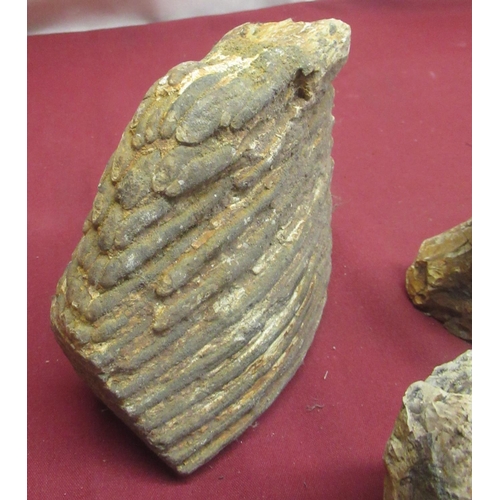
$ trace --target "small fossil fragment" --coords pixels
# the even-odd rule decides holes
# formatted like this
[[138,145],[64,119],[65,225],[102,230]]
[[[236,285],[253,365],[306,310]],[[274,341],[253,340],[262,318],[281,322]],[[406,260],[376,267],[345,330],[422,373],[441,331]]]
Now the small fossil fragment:
[[412,383],[403,397],[403,404],[384,452],[384,460],[387,472],[384,483],[384,500],[466,500],[472,498],[472,351],[469,350],[451,362],[438,366],[426,380]]
[[93,207],[84,225],[84,235],[58,284],[51,310],[51,321],[58,342],[74,366],[101,399],[168,465],[181,474],[193,472],[249,427],[274,400],[302,362],[321,318],[330,274],[331,228],[331,139],[333,94],[331,82],[348,58],[350,27],[336,19],[305,23],[288,20],[279,23],[245,24],[229,32],[202,61],[180,64],[155,83],[146,94],[103,173]]
[[472,220],[469,220],[443,233],[423,241],[414,263],[408,269],[406,275],[406,288],[409,296],[415,306],[444,324],[447,330],[459,337],[466,340],[472,340]]

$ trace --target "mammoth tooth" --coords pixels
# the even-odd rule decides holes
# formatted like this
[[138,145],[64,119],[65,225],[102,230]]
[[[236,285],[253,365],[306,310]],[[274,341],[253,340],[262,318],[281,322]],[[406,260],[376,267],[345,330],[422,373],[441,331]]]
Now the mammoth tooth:
[[57,340],[73,366],[101,399],[170,467],[182,474],[193,472],[243,432],[273,401],[298,369],[313,339],[325,303],[330,271],[331,234],[332,110],[334,93],[331,82],[348,58],[351,28],[342,22],[331,19],[308,23],[287,21],[264,24],[246,24],[229,31],[202,61],[185,63],[173,69],[151,87],[125,131],[102,176],[91,213],[84,224],[84,234],[58,284],[51,308],[51,321]]

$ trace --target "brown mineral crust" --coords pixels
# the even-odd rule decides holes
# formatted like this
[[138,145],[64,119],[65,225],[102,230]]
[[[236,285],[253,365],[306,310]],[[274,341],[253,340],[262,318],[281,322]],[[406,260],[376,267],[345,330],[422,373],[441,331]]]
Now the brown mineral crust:
[[448,330],[459,337],[468,340],[472,340],[472,220],[469,220],[443,233],[423,242],[414,263],[408,269],[406,275],[406,287],[408,295],[416,307],[443,323]]
[[50,315],[56,338],[76,370],[99,396],[140,438],[174,470],[185,475],[200,467],[240,434],[275,400],[302,362],[321,318],[330,274],[331,232],[332,117],[333,93],[331,81],[348,58],[350,27],[336,19],[300,24],[289,20],[278,23],[244,25],[229,32],[202,61],[182,63],[154,84],[146,94],[103,173],[93,207],[84,225],[84,235],[58,284]]

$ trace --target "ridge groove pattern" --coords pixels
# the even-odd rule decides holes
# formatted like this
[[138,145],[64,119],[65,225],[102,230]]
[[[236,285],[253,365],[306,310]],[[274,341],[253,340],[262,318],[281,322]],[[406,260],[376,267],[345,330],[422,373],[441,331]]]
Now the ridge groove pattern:
[[244,25],[229,32],[201,62],[184,62],[150,87],[106,167],[80,241],[60,281],[51,307],[51,320],[57,340],[77,371],[85,378],[97,395],[173,469],[184,474],[194,471],[245,430],[271,404],[302,363],[320,321],[330,274],[331,232],[332,110],[334,93],[330,83],[348,58],[350,28],[340,21],[327,20],[310,23],[288,22]]

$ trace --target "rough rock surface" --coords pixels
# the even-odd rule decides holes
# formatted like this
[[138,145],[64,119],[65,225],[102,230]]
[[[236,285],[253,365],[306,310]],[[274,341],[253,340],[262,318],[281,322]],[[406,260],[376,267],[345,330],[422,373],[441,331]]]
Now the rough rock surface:
[[396,421],[393,432],[386,446],[384,457],[387,472],[384,488],[384,500],[431,500],[438,499],[461,500],[470,499],[472,495],[472,353],[470,349],[453,361],[435,368],[430,377],[423,381],[416,382],[409,387],[405,394],[401,411]]
[[469,220],[441,234],[426,240],[422,243],[415,261],[406,272],[406,286],[408,294],[415,306],[444,324],[449,331],[461,338],[468,340],[472,340],[472,220]]
[[84,225],[84,235],[60,281],[51,307],[51,319],[56,338],[77,371],[85,378],[97,395],[172,468],[182,474],[194,471],[245,430],[271,404],[301,364],[321,318],[330,272],[331,230],[332,119],[333,93],[331,82],[347,59],[351,29],[337,19],[298,24],[289,20],[278,23],[244,25],[229,32],[201,62],[187,62],[172,69],[149,89],[104,171],[92,209]]

